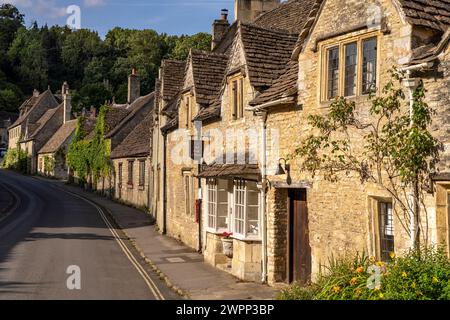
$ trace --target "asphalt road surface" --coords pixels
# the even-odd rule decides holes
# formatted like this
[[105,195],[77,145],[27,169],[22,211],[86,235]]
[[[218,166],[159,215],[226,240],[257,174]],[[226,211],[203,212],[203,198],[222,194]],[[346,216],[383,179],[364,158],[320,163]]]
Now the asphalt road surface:
[[67,300],[92,299],[158,300],[178,298],[175,294],[146,267],[120,231],[114,229],[101,210],[92,203],[68,193],[47,182],[6,171],[0,169],[0,187],[9,190],[20,200],[10,214],[0,222],[0,299],[60,299]]

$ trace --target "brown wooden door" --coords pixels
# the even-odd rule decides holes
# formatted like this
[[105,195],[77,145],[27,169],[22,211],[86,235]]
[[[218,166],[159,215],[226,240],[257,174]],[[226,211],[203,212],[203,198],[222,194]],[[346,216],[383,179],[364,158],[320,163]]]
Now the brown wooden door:
[[307,193],[305,189],[295,189],[289,191],[289,201],[290,221],[289,225],[290,229],[289,254],[290,252],[289,281],[292,282],[297,282],[304,285],[310,281],[311,273],[311,250],[309,240],[308,215],[307,204]]

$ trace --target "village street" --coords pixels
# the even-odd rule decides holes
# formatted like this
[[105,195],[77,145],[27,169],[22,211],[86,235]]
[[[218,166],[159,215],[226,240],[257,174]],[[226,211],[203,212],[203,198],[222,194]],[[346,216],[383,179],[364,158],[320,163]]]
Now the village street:
[[[106,216],[99,208],[83,199],[65,192],[50,183],[6,171],[0,170],[0,187],[15,196],[18,200],[7,217],[0,216],[0,245],[0,299],[155,299],[169,299],[177,297],[174,293],[142,264],[133,250],[119,231],[110,232],[111,222],[105,222]],[[79,283],[81,289],[76,288]]]

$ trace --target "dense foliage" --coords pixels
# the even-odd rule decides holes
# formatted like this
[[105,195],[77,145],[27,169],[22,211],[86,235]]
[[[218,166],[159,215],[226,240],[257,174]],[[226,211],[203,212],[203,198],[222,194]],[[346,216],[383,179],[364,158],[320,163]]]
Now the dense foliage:
[[21,149],[18,143],[15,148],[9,148],[3,160],[2,164],[2,168],[14,170],[24,173],[28,173],[30,168],[30,162],[31,160],[26,151]]
[[[313,285],[302,287],[296,284],[281,292],[278,298],[282,300],[440,300],[450,300],[450,262],[444,250],[429,248],[420,250],[411,250],[405,257],[397,258],[392,254],[392,261],[384,263],[360,254],[352,258],[346,258],[332,259]],[[379,270],[379,281],[377,281],[375,270]]]
[[22,101],[31,94],[33,89],[44,90],[50,85],[53,91],[57,92],[63,82],[67,80],[74,94],[72,103],[75,111],[79,111],[82,107],[99,106],[114,97],[118,103],[125,103],[127,96],[127,77],[132,68],[136,68],[141,78],[142,92],[150,92],[153,88],[162,58],[184,59],[188,54],[190,48],[210,50],[211,36],[205,33],[201,33],[191,36],[170,36],[166,34],[160,34],[153,30],[135,30],[115,28],[108,32],[105,39],[101,39],[97,33],[88,29],[74,30],[58,26],[38,26],[35,22],[30,28],[24,27],[24,16],[12,5],[3,3],[0,7],[0,110],[16,111]]
[[108,110],[107,106],[102,106],[98,115],[92,137],[86,138],[87,133],[83,131],[83,127],[85,119],[81,117],[78,120],[76,131],[73,140],[69,146],[66,158],[70,169],[80,181],[87,182],[90,178],[95,185],[97,180],[101,177],[107,177],[111,169],[110,154],[110,141],[105,138],[105,132],[106,128],[105,117]]

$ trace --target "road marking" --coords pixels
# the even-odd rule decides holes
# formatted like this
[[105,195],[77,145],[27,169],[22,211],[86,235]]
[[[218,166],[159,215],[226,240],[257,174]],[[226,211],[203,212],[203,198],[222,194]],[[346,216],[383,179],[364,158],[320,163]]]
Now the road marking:
[[159,289],[143,267],[140,264],[122,240],[113,227],[101,208],[94,202],[75,193],[65,190],[64,189],[53,185],[55,187],[66,193],[70,194],[90,204],[96,208],[109,230],[112,234],[122,250],[126,256],[136,269],[143,278],[147,285],[150,289],[152,293],[157,300],[166,300],[162,294]]

